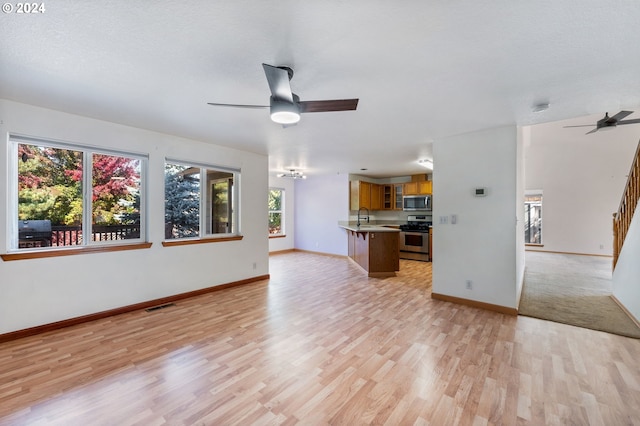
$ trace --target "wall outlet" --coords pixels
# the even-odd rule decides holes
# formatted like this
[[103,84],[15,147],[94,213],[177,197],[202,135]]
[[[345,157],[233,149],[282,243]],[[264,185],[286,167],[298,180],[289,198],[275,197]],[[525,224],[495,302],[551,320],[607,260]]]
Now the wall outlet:
[[472,281],[470,280],[466,280],[466,289],[471,290],[472,290]]
[[448,216],[440,216],[439,219],[439,223],[442,224],[448,224]]
[[253,262],[253,266],[252,264],[254,270],[258,269],[257,268],[257,263],[255,262]]
[[599,246],[602,251],[604,249],[604,245],[603,244],[599,244],[601,245]]

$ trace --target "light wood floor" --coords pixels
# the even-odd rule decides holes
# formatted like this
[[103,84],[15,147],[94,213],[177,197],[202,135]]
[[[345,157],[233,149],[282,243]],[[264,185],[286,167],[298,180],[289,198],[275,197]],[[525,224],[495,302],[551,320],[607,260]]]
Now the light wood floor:
[[233,288],[178,302],[176,306],[152,312],[134,312],[0,345],[0,424],[131,425],[331,424],[336,425],[377,424],[401,425],[570,424],[613,425],[640,424],[640,341],[609,334],[525,317],[514,317],[430,299],[430,263],[402,261],[399,276],[385,279],[368,278],[347,259],[296,252],[271,256],[271,280]]

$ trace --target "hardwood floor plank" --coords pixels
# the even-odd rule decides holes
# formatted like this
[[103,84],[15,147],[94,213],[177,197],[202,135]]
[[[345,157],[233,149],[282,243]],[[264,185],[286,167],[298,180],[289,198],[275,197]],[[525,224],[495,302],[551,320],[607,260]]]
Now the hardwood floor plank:
[[475,425],[568,424],[640,424],[640,341],[526,317],[516,317],[431,299],[431,263],[403,261],[396,277],[369,278],[345,258],[294,252],[270,257],[270,279],[182,300],[172,307],[152,312],[140,310],[0,344],[0,425],[53,424],[191,425],[196,424],[288,425],[301,424]]

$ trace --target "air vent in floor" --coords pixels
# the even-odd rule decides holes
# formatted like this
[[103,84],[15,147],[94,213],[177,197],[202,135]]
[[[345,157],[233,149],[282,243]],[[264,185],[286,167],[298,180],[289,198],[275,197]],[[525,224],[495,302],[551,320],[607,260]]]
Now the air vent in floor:
[[176,305],[173,303],[168,303],[166,304],[160,305],[152,307],[146,309],[147,312],[151,312],[166,308],[171,307]]

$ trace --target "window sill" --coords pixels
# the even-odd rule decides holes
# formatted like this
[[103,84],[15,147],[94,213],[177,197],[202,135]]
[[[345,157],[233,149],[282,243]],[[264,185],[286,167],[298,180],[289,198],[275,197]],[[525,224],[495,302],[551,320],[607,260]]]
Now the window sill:
[[269,239],[276,238],[284,238],[287,236],[283,234],[279,234],[277,235],[269,235]]
[[85,246],[79,247],[48,250],[36,251],[28,251],[4,254],[1,254],[0,257],[5,261],[21,260],[30,259],[56,257],[94,253],[120,251],[129,250],[146,249],[151,247],[152,243],[144,242],[146,243],[140,243],[100,246]]
[[544,244],[529,243],[525,243],[525,247],[544,247]]
[[167,240],[162,242],[162,247],[167,247],[189,245],[208,243],[213,243],[242,240],[244,236],[228,236],[230,237],[208,238],[191,239],[177,240]]

